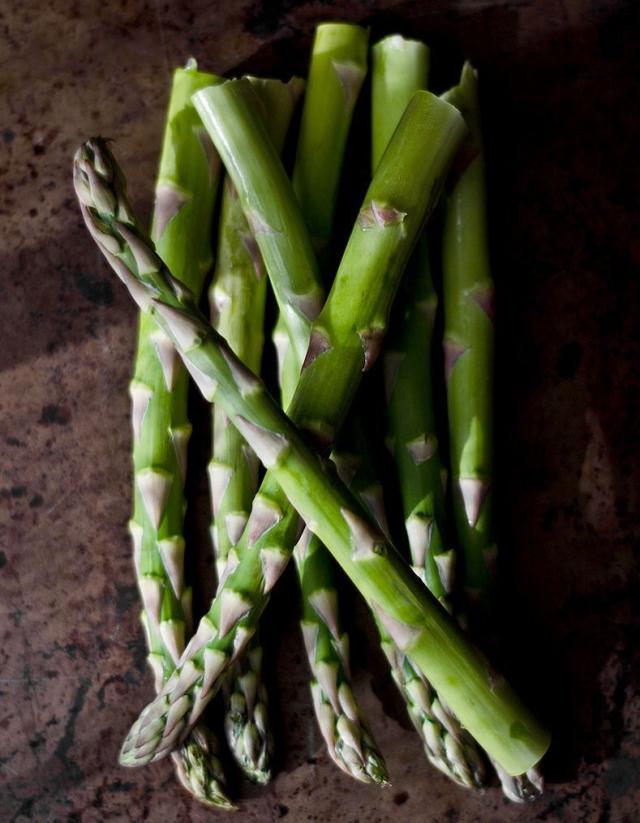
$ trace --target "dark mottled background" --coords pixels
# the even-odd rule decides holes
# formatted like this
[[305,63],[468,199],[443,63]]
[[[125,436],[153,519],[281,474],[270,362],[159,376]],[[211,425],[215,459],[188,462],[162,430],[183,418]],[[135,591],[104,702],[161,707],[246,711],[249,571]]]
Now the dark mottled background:
[[[433,46],[435,89],[452,82],[462,55],[472,56],[482,75],[491,186],[491,218],[499,308],[499,498],[506,644],[512,677],[554,729],[554,745],[548,759],[549,789],[544,799],[525,809],[509,806],[495,789],[476,797],[451,785],[426,765],[371,641],[355,651],[356,686],[389,762],[394,787],[383,792],[352,783],[327,761],[313,723],[295,617],[282,604],[271,612],[281,768],[274,783],[262,792],[242,784],[241,821],[498,821],[635,822],[640,813],[638,510],[640,489],[638,367],[640,360],[639,215],[638,4],[630,0],[432,0],[428,2],[288,2],[188,0],[184,3],[6,0],[0,8],[0,609],[0,819],[4,821],[201,821],[210,816],[177,787],[167,762],[136,772],[117,767],[118,744],[150,693],[126,528],[130,494],[128,382],[134,342],[134,305],[107,270],[81,224],[71,190],[70,159],[76,144],[96,131],[115,137],[135,204],[148,216],[171,67],[193,53],[207,69],[229,73],[239,66],[283,74],[304,69],[314,23],[336,17],[368,22],[376,35],[395,30],[424,37]],[[370,624],[356,598],[350,598],[355,647],[371,633]],[[201,474],[191,480],[191,496],[203,505],[191,531],[202,538],[207,491]],[[193,463],[201,469],[207,456],[194,440]]]

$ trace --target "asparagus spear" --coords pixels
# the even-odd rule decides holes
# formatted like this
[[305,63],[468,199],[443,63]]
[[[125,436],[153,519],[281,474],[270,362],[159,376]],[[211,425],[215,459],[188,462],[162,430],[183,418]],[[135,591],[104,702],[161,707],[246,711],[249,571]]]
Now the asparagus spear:
[[[448,598],[453,578],[454,553],[445,542],[443,468],[438,455],[429,365],[432,324],[437,301],[430,275],[426,238],[423,234],[409,264],[408,305],[397,334],[392,336],[384,361],[388,394],[388,417],[389,437],[397,467],[412,565],[413,569],[445,607],[450,608]],[[411,719],[420,736],[429,761],[456,782],[471,788],[484,785],[485,768],[478,748],[434,689],[409,658],[400,651],[382,629],[382,648],[390,663],[393,677],[405,699]],[[393,34],[373,47],[372,132],[372,162],[375,167],[412,94],[418,89],[426,88],[429,65],[429,51],[425,44]],[[360,472],[366,475],[366,461]]]
[[[208,124],[212,135],[234,160],[235,178],[248,198],[252,193],[250,185],[251,175],[259,172],[263,179],[274,179],[289,199],[293,192],[282,183],[281,168],[276,174],[254,159],[265,156],[257,153],[249,159],[243,152],[247,145],[245,133],[248,128],[255,138],[257,130],[251,109],[245,107],[251,96],[246,88],[239,84],[229,84],[224,96],[204,96],[196,102]],[[282,208],[277,201],[264,199],[263,220],[279,225],[280,242],[277,247],[269,243],[263,244],[264,261],[276,294],[281,296],[281,303],[291,300],[292,288],[298,293],[311,290],[309,286],[312,271],[317,277],[317,265],[310,257],[310,243],[300,243],[306,233],[298,215],[292,221],[290,208]],[[375,750],[371,738],[362,726],[346,678],[346,661],[341,660],[342,687],[343,701],[349,697],[349,717],[342,709],[339,716],[341,722],[335,726],[330,749],[340,766],[361,779],[383,780],[385,775],[381,759]],[[307,346],[311,327],[309,318],[303,313],[284,312],[282,325],[288,345],[289,334],[299,345],[289,347],[288,367],[289,387],[295,386],[302,362],[298,354]],[[286,248],[287,240],[292,248],[298,243],[297,255],[286,258],[295,266],[298,259],[303,258],[302,271],[307,273],[306,281],[294,282],[282,264],[281,249]],[[338,27],[344,44],[335,43],[333,27],[329,25],[320,40],[327,58],[327,47],[336,47],[336,58],[346,57],[345,36],[351,27]],[[315,702],[324,716],[330,702],[323,697],[321,688],[318,684],[314,689]],[[334,98],[338,93],[344,110],[345,92],[334,71],[335,81],[330,90]],[[311,95],[312,101],[317,101],[318,76],[315,71],[315,90]],[[351,71],[347,78],[351,89],[356,82],[355,72]],[[359,46],[356,55],[361,53],[362,30],[358,29],[356,35]],[[350,115],[353,94],[349,94],[348,101]],[[325,718],[321,727],[326,731],[328,727]],[[287,397],[287,390],[283,385],[283,397]],[[346,646],[340,648],[340,654],[344,654]],[[341,75],[345,67],[340,63]],[[340,146],[334,140],[334,148]],[[339,139],[344,143],[345,135]]]
[[[549,742],[548,735],[522,705],[508,685],[472,647],[392,547],[367,521],[342,484],[331,478],[302,435],[268,395],[260,381],[247,371],[197,310],[190,292],[167,271],[138,227],[123,194],[123,180],[104,144],[96,139],[82,147],[75,160],[75,184],[84,219],[106,258],[144,310],[153,312],[173,339],[204,395],[221,403],[292,503],[335,556],[363,595],[373,602],[395,639],[427,674],[468,728],[510,773],[520,773],[541,757]],[[285,551],[256,551],[254,545],[227,579],[161,695],[144,710],[124,744],[121,762],[137,766],[168,754],[188,731],[211,698],[228,663],[243,648],[288,557]],[[440,178],[461,135],[460,124],[427,93],[415,94],[369,190],[345,257],[352,276],[354,262],[379,251],[382,263],[402,269],[433,194],[433,177]],[[313,358],[305,370],[302,380],[332,360],[329,349],[320,354],[317,345],[320,329],[336,338],[341,333],[358,339],[359,359],[354,351],[345,366],[360,370],[372,360],[373,350],[356,329],[345,330],[334,315],[315,326],[310,347]],[[264,533],[274,512],[263,497],[253,508],[247,529],[256,537]],[[417,141],[423,165],[412,163],[412,176],[402,169]],[[331,295],[341,297],[347,273],[335,282]],[[410,183],[417,183],[420,196],[409,197]],[[425,140],[435,128],[442,140]],[[425,142],[432,147],[425,159]],[[384,188],[389,196],[378,199]]]
[[[318,267],[308,234],[300,217],[292,187],[265,127],[267,121],[260,117],[260,100],[258,90],[246,79],[224,83],[222,96],[205,94],[195,100],[195,104],[224,156],[229,176],[237,195],[237,210],[245,215],[254,241],[253,256],[263,262],[271,280],[281,313],[287,308],[285,328],[291,339],[290,369],[294,375],[298,375],[309,340],[310,320],[317,313],[322,301]],[[249,704],[241,694],[246,691],[250,695],[261,692],[257,670],[262,660],[261,651],[255,646],[239,665],[251,669],[237,676],[228,728],[233,748],[240,748],[246,741],[249,753],[254,751],[260,761],[260,750],[243,719],[242,707]],[[234,544],[242,533],[242,517],[246,517],[255,489],[246,489],[241,514],[230,514]],[[212,472],[212,489],[221,488],[229,475],[230,464],[216,460]],[[254,768],[254,779],[264,783],[269,778],[263,769]],[[266,712],[260,711],[260,720],[266,723]],[[238,553],[234,551],[231,561],[237,562]],[[214,422],[214,431],[221,428]],[[222,513],[217,514],[218,523]]]
[[492,410],[494,329],[493,324],[493,287],[488,254],[484,162],[477,93],[477,74],[467,62],[463,69],[460,83],[444,96],[461,111],[470,130],[464,153],[465,163],[446,198],[442,260],[445,328],[444,340],[450,437],[450,451],[455,522],[458,537],[464,556],[464,583],[472,598],[488,607],[496,549],[493,533],[491,483],[493,464]]
[[[255,373],[259,373],[262,354],[266,282],[262,260],[231,180],[227,176],[223,192],[217,260],[209,295],[212,324],[244,364]],[[219,580],[223,579],[230,552],[244,529],[257,484],[258,460],[237,430],[230,425],[223,410],[216,405],[213,410],[213,429],[214,437],[210,473],[214,519],[212,530]],[[262,649],[257,634],[251,641],[247,653],[237,662],[225,686],[226,709],[225,728],[230,748],[243,771],[255,782],[264,784],[270,779],[273,742],[268,720],[267,695],[261,674]],[[301,81],[295,78],[287,84],[274,80],[250,78],[259,95],[266,126],[275,147],[281,149],[301,86]]]
[[[411,675],[411,685],[403,690],[413,716],[421,718],[419,728],[429,746],[429,754],[439,767],[455,779],[468,785],[477,785],[483,763],[472,742],[455,721],[451,721],[427,683],[421,684],[419,694],[424,704],[429,693],[428,707],[435,706],[427,718],[416,700],[418,675],[407,660],[404,667],[396,665],[394,675],[404,674],[404,679],[399,681],[406,685],[407,673]],[[428,52],[424,44],[393,37],[385,40],[377,49],[378,63],[385,61],[387,46],[399,54],[384,71],[374,72],[374,116],[380,122],[376,134],[389,138],[413,91],[426,83]],[[337,596],[331,576],[330,559],[316,537],[308,535],[305,541],[307,562],[298,561],[298,567],[302,577],[305,610],[304,619],[308,629],[307,620],[311,619],[316,632],[320,629],[330,635],[327,623],[317,616],[309,601],[309,596],[322,597],[323,610],[330,625],[337,626]],[[306,177],[312,181],[302,191],[303,214],[311,230],[315,227],[321,249],[326,245],[334,206],[329,191],[335,193],[335,185],[325,184],[323,193],[322,181],[332,180],[326,166],[327,158],[342,157],[336,150],[324,154],[308,151],[304,156]],[[339,452],[333,456],[341,465],[361,463],[361,471],[357,471],[351,486],[372,507],[377,518],[384,518],[381,490],[362,456]],[[403,659],[380,624],[385,650],[394,663]],[[350,441],[359,438],[361,422],[352,419]],[[380,107],[375,106],[376,97],[384,102],[384,115],[380,118]],[[342,134],[340,129],[326,127],[329,134]],[[325,663],[325,644],[317,643],[322,650],[322,662]],[[438,712],[445,717],[445,725],[438,718]],[[325,108],[319,105],[317,117]],[[453,737],[447,728],[453,728]],[[296,551],[296,558],[303,557]],[[302,156],[299,148],[298,159]]]
[[325,254],[331,235],[343,157],[354,108],[367,72],[368,31],[357,25],[329,23],[317,26],[313,47],[293,173],[293,187],[322,269],[328,268]]
[[[293,191],[275,154],[265,150],[264,146],[247,156],[246,149],[260,141],[253,105],[254,97],[245,81],[225,83],[222,95],[205,93],[195,98],[195,104],[224,156],[255,234],[280,307],[283,324],[291,344],[287,372],[290,376],[289,385],[295,385],[309,339],[312,302],[300,300],[296,295],[305,294],[321,295],[321,289],[312,282],[318,275],[318,268],[304,224],[301,220]],[[349,715],[343,709],[335,719],[343,721],[336,724],[329,748],[340,766],[358,778],[378,781],[385,780],[384,765],[358,715],[346,678],[345,660],[340,665],[344,699],[350,694]],[[252,202],[259,181],[270,181],[270,189],[261,195],[259,226],[278,226],[278,243],[267,232],[256,229],[256,206]],[[330,702],[323,699],[321,686],[314,688],[315,703],[325,716]],[[350,85],[349,104],[352,108],[353,85],[362,81],[353,70],[346,78]],[[335,38],[331,35],[328,39],[321,37],[325,51]],[[339,93],[342,100],[346,97],[341,84],[331,90]],[[305,311],[291,312],[291,306],[297,302]],[[326,718],[321,727],[327,740],[328,726]],[[344,56],[344,44],[337,56]],[[362,34],[360,30],[357,42],[361,44]],[[311,96],[317,99],[317,91]],[[276,197],[269,196],[275,191]]]
[[[429,367],[432,327],[437,300],[430,275],[426,243],[421,241],[410,266],[411,285],[400,334],[386,353],[385,364],[389,376],[388,425],[398,475],[413,570],[445,608],[451,610],[449,599],[453,581],[455,553],[445,541],[443,468],[439,458],[433,415],[431,376]],[[457,782],[471,788],[485,786],[486,773],[480,752],[451,711],[411,661],[383,641],[383,648],[391,662],[394,679],[407,699],[410,716],[421,737],[430,762]]]
[[[258,171],[265,180],[275,179],[271,190],[285,192],[285,208],[275,200],[264,200],[259,224],[279,225],[279,244],[262,243],[265,264],[281,309],[280,331],[287,344],[286,366],[281,372],[283,401],[288,404],[302,364],[301,353],[305,353],[311,328],[310,318],[303,312],[292,312],[290,302],[294,293],[312,293],[311,279],[318,276],[318,270],[305,229],[296,210],[294,220],[295,197],[290,187],[285,186],[280,168],[271,171],[256,159],[264,156],[257,152],[249,158],[246,154],[246,133],[258,134],[248,88],[238,83],[226,84],[223,95],[200,95],[196,102],[213,138],[217,142],[238,185],[245,194],[245,207],[253,192],[251,186],[256,184],[255,175]],[[359,779],[381,782],[387,779],[382,760],[358,712],[347,678],[346,639],[338,634],[337,638],[325,638],[318,648],[324,650],[321,662],[326,670],[337,669],[344,704],[348,700],[348,710],[334,703],[337,714],[332,714],[331,703],[318,680],[313,687],[314,704],[322,718],[320,725],[330,752],[340,767]],[[316,108],[319,92],[323,91],[321,81],[334,47],[342,83],[332,68],[334,77],[323,102],[334,110],[340,102],[343,119],[350,117],[357,89],[363,78],[363,71],[347,70],[343,60],[354,48],[348,46],[348,40],[355,37],[357,44],[354,56],[361,60],[363,32],[359,28],[354,36],[351,26],[338,26],[338,32],[328,25],[319,36],[322,57],[320,71],[312,69],[303,115],[303,141],[306,153],[310,144],[309,111]],[[307,278],[296,283],[282,263],[282,248],[288,249],[290,265],[299,266]],[[333,149],[342,153],[347,129],[341,124],[341,133],[332,135]],[[313,616],[307,608],[307,638],[311,631]],[[328,592],[315,590],[318,601]],[[291,256],[292,247],[297,254]],[[255,238],[260,242],[260,232]]]
[[[392,676],[406,703],[410,718],[422,740],[429,761],[456,783],[468,787],[476,787],[482,784],[485,768],[476,744],[441,700],[427,679],[397,645],[383,624],[374,613],[381,640],[381,647],[389,663]],[[382,487],[376,476],[361,418],[351,414],[335,448],[332,457],[343,480],[360,499],[383,531],[388,534],[387,521]],[[363,401],[357,399],[356,408]]]
[[[451,611],[449,597],[454,582],[455,552],[447,543],[448,532],[445,515],[443,468],[439,454],[432,394],[431,343],[437,299],[430,273],[428,247],[423,234],[410,265],[409,287],[402,324],[397,335],[393,337],[385,357],[387,375],[389,432],[399,477],[408,540],[413,568],[443,605]],[[479,752],[450,710],[439,702],[437,694],[407,659],[398,658],[392,646],[383,644],[389,652],[388,656],[400,664],[392,668],[394,678],[408,697],[409,711],[415,726],[422,735],[427,755],[432,763],[458,781],[470,786],[484,786],[485,772]],[[377,162],[385,137],[390,135],[410,96],[415,90],[427,86],[428,49],[423,44],[393,35],[374,46],[373,103],[373,163]],[[511,777],[494,763],[505,795],[512,800],[530,799],[541,787],[541,778],[536,774]],[[421,694],[421,701],[414,700],[413,693]]]
[[309,337],[309,323],[319,312],[324,299],[316,258],[297,203],[291,183],[269,138],[259,113],[259,99],[249,80],[243,77],[206,89],[194,96],[194,103],[218,151],[238,194],[240,203],[254,236],[272,284],[279,310],[285,319],[298,371],[306,353]]
[[[327,255],[337,197],[344,152],[354,108],[366,75],[368,31],[358,26],[342,23],[326,23],[316,28],[293,173],[293,188],[323,275],[326,279],[328,264]],[[295,390],[302,363],[289,343],[289,333],[285,316],[280,314],[273,333],[273,338],[278,354],[279,378],[283,407],[287,408]]]
[[[187,376],[170,339],[149,314],[140,313],[135,372],[130,388],[132,402],[134,483],[134,509],[130,527],[134,545],[136,571],[143,602],[142,618],[149,650],[148,661],[154,673],[156,690],[160,691],[184,649],[184,638],[191,625],[191,590],[184,585],[184,555],[183,520],[185,503],[183,487],[190,427],[187,416]],[[198,72],[192,63],[174,74],[156,191],[153,231],[159,255],[196,294],[202,289],[204,277],[211,264],[210,224],[220,172],[220,160],[190,101],[192,93],[220,80],[215,76]],[[224,775],[217,754],[218,744],[212,732],[200,724],[173,757],[180,782],[203,803],[226,808],[233,808],[224,791]]]
[[[293,177],[293,184],[303,217],[325,273],[327,269],[326,254],[331,232],[343,157],[355,103],[366,74],[368,32],[357,25],[331,23],[318,26],[314,41]],[[311,688],[314,710],[330,756],[343,771],[364,782],[387,783],[387,776],[384,762],[353,694],[349,669],[349,637],[340,627],[338,600],[331,557],[315,536],[305,531],[294,554],[302,592],[302,630],[312,675]],[[283,333],[276,327],[275,335],[282,334],[280,379],[283,408],[287,407],[294,392],[300,370],[289,346],[285,318],[280,317]]]
[[[388,433],[398,471],[408,541],[414,570],[446,608],[451,609],[448,599],[452,587],[455,553],[445,542],[446,534],[442,461],[439,455],[434,411],[432,378],[430,368],[433,325],[437,302],[430,271],[428,247],[423,233],[409,266],[408,287],[401,323],[396,334],[392,335],[384,357],[388,411]],[[427,87],[429,51],[425,44],[393,34],[373,47],[372,162],[375,167],[383,150],[412,94]]]
[[414,570],[448,611],[453,611],[450,600],[455,576],[456,556],[448,537],[445,515],[444,480],[446,474],[440,456],[434,410],[431,365],[431,346],[434,318],[438,303],[431,276],[426,242],[420,242],[410,266],[410,281],[398,334],[392,336],[385,357],[385,368],[388,414],[388,432],[398,473],[406,531]]
[[[469,136],[463,149],[459,172],[446,199],[442,256],[445,329],[444,343],[450,440],[450,455],[453,485],[453,507],[457,536],[464,555],[464,583],[475,613],[471,615],[482,620],[489,611],[497,550],[494,536],[491,486],[493,466],[493,435],[492,420],[494,327],[493,322],[493,286],[488,250],[484,158],[476,73],[468,61],[463,68],[460,83],[442,96],[462,112],[469,130]],[[517,803],[534,799],[543,792],[543,779],[538,767],[513,776],[503,770],[498,762],[490,757],[506,796]]]

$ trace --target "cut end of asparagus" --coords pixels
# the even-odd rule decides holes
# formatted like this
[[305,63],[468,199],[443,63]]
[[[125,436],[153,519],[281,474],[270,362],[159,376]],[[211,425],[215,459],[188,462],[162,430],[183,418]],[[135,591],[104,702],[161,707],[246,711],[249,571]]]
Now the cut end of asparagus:
[[350,23],[339,23],[329,22],[320,24],[316,28],[313,49],[313,54],[321,54],[325,52],[335,52],[343,48],[348,49],[350,55],[354,48],[360,49],[361,53],[355,55],[366,63],[366,53],[368,41],[368,30]]
[[395,34],[384,38],[372,47],[372,164],[374,171],[414,90],[426,89],[429,70],[429,49],[424,43]]

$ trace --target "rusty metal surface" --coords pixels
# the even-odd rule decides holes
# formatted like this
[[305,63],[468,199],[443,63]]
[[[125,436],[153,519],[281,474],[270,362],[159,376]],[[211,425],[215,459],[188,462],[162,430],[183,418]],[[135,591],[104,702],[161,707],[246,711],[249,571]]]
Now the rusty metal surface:
[[[639,594],[638,584],[640,295],[637,5],[619,0],[393,3],[190,2],[48,3],[27,0],[2,5],[0,52],[0,627],[0,820],[7,821],[203,821],[211,817],[178,787],[167,762],[132,772],[117,767],[117,750],[133,718],[150,696],[126,526],[130,511],[129,408],[127,389],[134,343],[135,309],[88,239],[72,196],[69,162],[77,142],[96,132],[115,137],[135,204],[148,216],[171,67],[193,53],[204,67],[223,74],[239,66],[286,75],[304,69],[314,23],[334,17],[369,22],[376,35],[396,30],[422,37],[434,47],[434,87],[453,82],[460,57],[470,55],[481,70],[490,174],[492,235],[499,302],[498,422],[499,500],[504,640],[513,677],[554,729],[554,745],[547,762],[549,787],[544,799],[524,809],[507,804],[496,788],[476,797],[453,786],[427,766],[388,681],[367,615],[351,597],[356,686],[388,761],[394,787],[384,792],[353,783],[328,762],[313,723],[291,577],[270,615],[280,767],[274,783],[264,791],[238,784],[243,801],[234,821],[494,822],[548,821],[633,823],[640,813]],[[206,490],[201,474],[190,481],[192,509],[201,508],[190,528],[205,548]],[[203,435],[192,448],[196,472],[206,461]]]

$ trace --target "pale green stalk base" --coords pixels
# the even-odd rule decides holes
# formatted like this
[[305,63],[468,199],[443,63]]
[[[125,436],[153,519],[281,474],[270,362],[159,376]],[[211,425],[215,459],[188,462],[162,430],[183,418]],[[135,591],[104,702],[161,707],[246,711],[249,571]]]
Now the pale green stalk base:
[[302,363],[307,349],[309,322],[318,314],[324,297],[319,278],[318,267],[309,236],[302,219],[293,189],[260,115],[258,95],[248,79],[244,78],[206,89],[193,96],[194,103],[212,139],[235,186],[245,215],[253,233],[272,284],[279,309],[283,316],[298,363]]
[[326,23],[316,28],[293,174],[293,187],[322,269],[326,269],[326,253],[331,234],[344,153],[354,108],[367,72],[368,31],[362,27],[345,23]]

